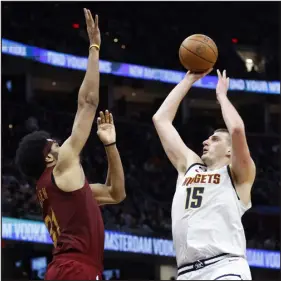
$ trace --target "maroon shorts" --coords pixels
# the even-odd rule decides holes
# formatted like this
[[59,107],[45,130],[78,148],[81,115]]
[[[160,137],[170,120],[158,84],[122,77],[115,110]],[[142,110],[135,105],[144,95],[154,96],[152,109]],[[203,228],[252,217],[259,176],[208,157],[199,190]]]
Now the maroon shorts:
[[53,260],[48,266],[45,276],[45,280],[102,280],[102,269],[95,265],[90,262],[88,258],[84,258],[81,254],[61,254],[53,259]]

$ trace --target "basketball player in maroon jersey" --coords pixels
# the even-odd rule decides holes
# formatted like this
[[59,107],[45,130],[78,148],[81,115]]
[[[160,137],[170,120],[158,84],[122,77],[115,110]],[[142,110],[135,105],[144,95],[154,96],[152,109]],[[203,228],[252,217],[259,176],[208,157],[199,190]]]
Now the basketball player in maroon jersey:
[[124,174],[121,160],[116,145],[116,135],[112,116],[108,111],[100,113],[98,120],[98,135],[105,147],[108,160],[108,174],[106,184],[89,184],[85,176],[80,161],[79,156],[89,136],[99,102],[99,50],[101,41],[97,15],[94,22],[90,10],[84,9],[88,33],[90,42],[88,64],[86,73],[78,95],[78,107],[71,135],[60,147],[57,142],[50,138],[49,134],[43,131],[33,132],[22,139],[16,154],[16,162],[23,174],[37,181],[36,193],[43,212],[43,218],[54,244],[53,259],[49,265],[45,276],[45,280],[100,280],[103,269],[104,235],[104,226],[99,205],[120,203],[125,197],[124,182]]

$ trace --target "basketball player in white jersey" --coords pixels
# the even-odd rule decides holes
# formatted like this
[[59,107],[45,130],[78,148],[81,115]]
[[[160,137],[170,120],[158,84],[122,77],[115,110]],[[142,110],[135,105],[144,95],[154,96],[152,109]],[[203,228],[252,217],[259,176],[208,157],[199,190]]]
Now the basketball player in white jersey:
[[246,240],[241,218],[244,213],[251,207],[251,188],[255,178],[255,165],[251,157],[247,143],[243,121],[227,96],[229,81],[224,70],[223,75],[218,71],[218,83],[216,89],[216,96],[221,108],[222,113],[227,129],[217,130],[203,142],[202,156],[200,157],[186,146],[172,123],[181,101],[196,81],[208,74],[211,70],[201,74],[187,73],[185,77],[171,92],[153,117],[153,121],[167,156],[178,172],[177,185],[172,206],[172,231],[178,269],[178,280],[251,280],[251,274],[246,258]]

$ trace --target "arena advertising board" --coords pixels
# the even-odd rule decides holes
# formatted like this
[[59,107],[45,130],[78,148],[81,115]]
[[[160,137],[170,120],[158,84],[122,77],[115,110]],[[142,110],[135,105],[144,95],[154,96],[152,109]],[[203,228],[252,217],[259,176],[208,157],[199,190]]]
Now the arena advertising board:
[[[135,235],[114,231],[109,231],[105,230],[105,250],[108,251],[123,252],[168,257],[175,257],[175,254],[172,240],[167,240],[158,238]],[[2,217],[2,239],[47,244],[53,244],[46,227],[43,222],[5,217]],[[247,249],[247,258],[250,266],[255,267],[273,269],[280,269],[280,252],[276,251],[272,251],[252,249]]]
[[[2,39],[2,54],[21,57],[56,67],[85,71],[87,66],[87,57],[81,57],[36,47],[5,39]],[[146,80],[153,80],[167,83],[176,84],[180,82],[185,75],[185,72],[172,70],[152,68],[150,67],[138,65],[100,60],[100,73]],[[230,91],[240,91],[267,94],[280,94],[280,81],[266,81],[237,79],[230,79]],[[217,82],[217,76],[208,75],[195,83],[194,87],[209,89],[215,89]]]

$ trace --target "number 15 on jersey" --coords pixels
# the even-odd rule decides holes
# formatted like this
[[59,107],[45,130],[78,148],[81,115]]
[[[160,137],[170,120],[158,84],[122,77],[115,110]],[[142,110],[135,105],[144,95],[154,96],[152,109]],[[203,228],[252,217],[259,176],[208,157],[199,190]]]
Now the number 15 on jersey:
[[204,187],[190,187],[186,189],[187,194],[186,196],[186,200],[185,209],[191,209],[200,208],[202,203],[203,195],[204,191]]

